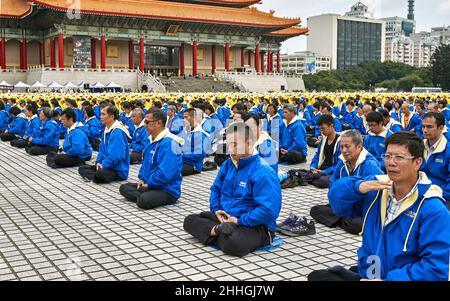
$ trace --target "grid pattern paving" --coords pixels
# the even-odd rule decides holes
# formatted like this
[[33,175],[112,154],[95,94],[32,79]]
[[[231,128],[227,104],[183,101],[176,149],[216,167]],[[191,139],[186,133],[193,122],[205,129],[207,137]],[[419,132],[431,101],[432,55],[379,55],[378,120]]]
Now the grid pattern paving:
[[[332,229],[316,224],[317,234],[313,236],[289,238],[283,237],[284,245],[269,252],[255,252],[243,258],[236,258],[225,255],[220,251],[202,245],[183,230],[183,221],[187,215],[209,210],[209,189],[218,171],[207,172],[182,179],[182,198],[177,204],[149,211],[139,210],[136,205],[125,200],[118,192],[121,183],[102,185],[84,182],[75,168],[52,170],[45,165],[45,156],[33,157],[0,141],[0,280],[225,280],[304,280],[311,271],[337,265],[351,266],[356,263],[356,250],[361,242],[360,238],[346,233],[339,229]],[[283,205],[279,221],[285,220],[290,212],[309,217],[309,211],[312,206],[327,203],[326,191],[307,186],[283,191]],[[136,182],[139,166],[131,166],[129,182]],[[306,164],[292,167],[280,166],[281,171],[296,168],[306,168]],[[310,159],[314,150],[310,150]]]

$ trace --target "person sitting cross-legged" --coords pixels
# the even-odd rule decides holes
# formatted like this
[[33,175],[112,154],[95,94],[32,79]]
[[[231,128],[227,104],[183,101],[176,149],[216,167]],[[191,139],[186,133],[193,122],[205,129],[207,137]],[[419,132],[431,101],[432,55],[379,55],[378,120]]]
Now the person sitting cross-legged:
[[85,162],[91,160],[92,150],[88,137],[88,128],[79,122],[76,122],[76,112],[72,109],[65,109],[61,115],[61,122],[68,129],[65,135],[62,149],[62,153],[50,153],[47,157],[47,165],[54,168],[60,168],[80,166],[85,164]]
[[145,146],[148,142],[148,134],[144,122],[144,111],[140,108],[135,108],[132,112],[131,120],[135,127],[135,130],[132,137],[132,141],[130,145],[130,164],[140,164],[143,159],[143,151]]
[[86,120],[85,125],[88,129],[88,136],[91,146],[93,150],[98,151],[100,146],[102,133],[101,132],[101,124],[99,120],[95,115],[94,109],[91,107],[87,107],[83,110],[85,110],[85,118]]
[[149,135],[149,140],[143,152],[144,156],[144,160],[138,174],[139,182],[120,185],[120,194],[130,201],[135,202],[140,209],[150,209],[175,203],[180,198],[181,190],[182,177],[181,173],[183,164],[182,159],[181,146],[184,142],[183,139],[173,134],[165,127],[166,121],[166,117],[163,111],[159,109],[152,109],[146,114],[145,121],[145,127]]
[[282,200],[281,191],[277,175],[271,167],[265,163],[259,154],[254,154],[254,147],[256,139],[252,130],[245,124],[241,122],[230,125],[226,130],[227,143],[231,158],[224,162],[211,188],[210,203],[210,211],[187,216],[184,221],[184,230],[206,245],[215,244],[226,254],[234,256],[242,257],[259,248],[271,244],[276,230],[276,220],[280,213]]
[[306,140],[306,131],[304,126],[302,122],[296,114],[296,106],[289,104],[284,106],[284,116],[285,126],[281,138],[279,148],[280,146],[280,156],[279,161],[280,163],[297,164],[306,162],[306,158],[308,154],[308,148]]
[[416,134],[409,132],[398,132],[386,139],[386,152],[384,156],[387,175],[364,177],[348,177],[338,180],[331,188],[328,194],[333,211],[340,215],[350,217],[363,216],[362,245],[358,251],[358,269],[347,270],[343,267],[335,267],[325,270],[313,271],[307,278],[312,281],[449,281],[450,220],[449,212],[442,196],[442,190],[431,182],[424,172],[418,172],[423,162],[424,150],[424,143]]
[[28,138],[29,143],[26,147],[26,152],[32,155],[48,155],[51,151],[55,152],[59,150],[60,130],[57,124],[53,119],[53,111],[48,107],[43,107],[40,112],[39,117],[41,121],[41,126],[38,133],[37,137],[33,138],[33,137]]
[[[333,174],[331,178],[329,187],[331,189],[336,181],[342,178],[351,176],[364,177],[383,174],[379,163],[373,155],[363,148],[363,139],[361,133],[356,130],[348,130],[341,134],[340,146],[341,148],[341,154],[340,159],[334,170]],[[331,228],[338,227],[349,233],[356,235],[360,233],[362,225],[362,219],[360,215],[353,218],[342,217],[334,213],[330,205],[319,205],[312,207],[310,214],[319,223]]]
[[10,113],[13,118],[12,122],[8,125],[8,128],[4,133],[0,134],[0,137],[2,141],[12,141],[17,140],[24,136],[26,131],[28,120],[25,114],[21,112],[20,108],[16,106],[11,108],[9,113]]
[[26,106],[25,111],[25,115],[28,119],[24,135],[18,139],[10,142],[11,146],[19,148],[25,148],[29,145],[28,138],[34,138],[38,137],[40,130],[41,122],[38,116],[38,110],[37,105],[34,101]]
[[108,183],[115,181],[127,180],[130,166],[130,158],[129,141],[131,138],[126,127],[118,120],[119,116],[119,112],[117,108],[113,106],[107,106],[101,110],[101,119],[106,128],[104,134],[97,157],[95,166],[86,165],[79,168],[79,174],[87,181],[92,181],[97,184]]

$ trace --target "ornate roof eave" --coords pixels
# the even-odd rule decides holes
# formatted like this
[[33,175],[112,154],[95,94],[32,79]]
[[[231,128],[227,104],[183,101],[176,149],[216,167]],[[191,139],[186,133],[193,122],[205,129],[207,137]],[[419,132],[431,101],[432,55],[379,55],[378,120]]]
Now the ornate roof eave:
[[163,1],[184,2],[193,3],[200,3],[208,5],[226,6],[235,7],[247,7],[261,2],[261,0],[160,0]]
[[268,36],[275,37],[293,37],[307,34],[309,31],[309,29],[307,28],[295,26],[293,27],[292,27],[276,31],[274,31],[268,34]]
[[4,18],[21,19],[26,17],[32,13],[33,9],[32,5],[31,4],[26,2],[27,1],[7,0],[1,0],[0,5],[0,18]]

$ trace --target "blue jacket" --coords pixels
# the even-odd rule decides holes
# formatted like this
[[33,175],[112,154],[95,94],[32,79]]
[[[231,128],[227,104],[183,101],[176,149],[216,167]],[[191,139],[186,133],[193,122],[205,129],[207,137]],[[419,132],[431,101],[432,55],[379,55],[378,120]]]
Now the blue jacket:
[[79,122],[84,123],[85,121],[85,117],[84,113],[82,109],[75,108],[73,109],[76,115],[76,122]]
[[104,137],[100,145],[96,163],[100,163],[104,169],[114,170],[118,172],[119,177],[125,180],[128,178],[130,163],[130,152],[128,140],[131,139],[127,130],[119,121],[115,121],[109,130],[105,130]]
[[[443,196],[446,201],[450,201],[450,142],[443,136],[436,149],[432,155],[428,159],[428,153],[425,148],[425,153],[423,163],[421,167],[421,171],[425,172],[433,184],[439,186],[443,191]],[[426,139],[423,143],[427,143]]]
[[199,124],[190,134],[182,136],[185,141],[182,149],[183,153],[183,164],[190,165],[194,167],[197,172],[201,172],[203,167],[203,162],[208,150],[210,150],[210,145],[209,134],[204,131]]
[[211,212],[222,210],[237,218],[239,225],[247,227],[254,227],[262,225],[266,225],[268,229],[274,232],[276,231],[276,219],[278,218],[281,208],[281,189],[277,175],[271,168],[262,162],[263,160],[259,155],[256,155],[239,160],[237,168],[231,159],[229,159],[223,163],[217,176],[211,188],[210,203],[210,208]]
[[227,121],[229,120],[231,115],[231,111],[229,107],[227,106],[219,106],[217,109],[217,113],[219,118],[222,123],[222,124],[224,127],[227,126]]
[[334,170],[333,175],[330,180],[330,187],[338,180],[345,177],[355,176],[360,177],[365,177],[385,174],[381,169],[380,165],[376,158],[367,151],[368,150],[363,149],[359,157],[354,170],[350,174],[344,162],[344,158],[341,154],[339,158],[340,159]]
[[367,135],[367,132],[368,130],[365,125],[365,120],[364,116],[360,116],[356,115],[354,119],[354,121],[352,129],[358,130],[362,135]]
[[384,161],[381,156],[386,152],[385,142],[386,138],[387,138],[393,135],[392,131],[386,130],[379,135],[376,135],[373,133],[369,131],[364,140],[363,147],[371,154],[377,159],[380,164],[380,165],[384,169],[385,165]]
[[297,114],[302,121],[305,127],[306,128],[311,126],[312,124],[312,118],[311,113],[310,111],[305,109],[306,110],[300,111],[298,108],[297,113]]
[[56,121],[52,120],[48,120],[43,124],[41,124],[41,125],[38,136],[37,137],[33,139],[32,143],[36,145],[46,146],[50,147],[54,147],[58,148],[59,146],[60,135],[60,131]]
[[[405,129],[405,131],[409,131],[412,129],[414,129],[415,130],[419,125],[420,127],[422,122],[419,116],[417,114],[411,113],[411,115],[407,126]],[[401,118],[401,119],[400,123],[403,125],[405,124],[404,119],[404,114]]]
[[342,125],[349,125],[353,130],[355,127],[355,120],[357,116],[357,111],[355,108],[353,111],[349,112],[346,110],[344,111],[343,116],[341,121]]
[[138,153],[142,153],[145,147],[145,146],[148,142],[148,138],[149,136],[147,131],[144,125],[143,121],[135,131],[133,135],[131,145],[130,143],[130,148],[133,152]]
[[6,130],[8,127],[9,116],[7,112],[3,110],[1,111],[0,112],[0,130]]
[[[341,121],[340,122],[339,118],[333,116],[334,118],[334,128],[336,132],[341,133],[343,131]],[[317,138],[322,135],[320,131],[318,124],[315,128],[315,137]]]
[[101,117],[101,109],[99,105],[95,105],[97,106],[94,106],[93,110],[94,110],[95,117],[98,119],[102,118]]
[[153,141],[149,140],[145,147],[143,154],[143,163],[139,171],[138,178],[148,185],[150,190],[153,189],[166,192],[178,199],[181,195],[182,171],[182,161],[181,144],[185,143],[181,138],[172,134],[166,129]]
[[38,137],[40,131],[41,123],[41,122],[38,116],[36,115],[35,115],[28,121],[26,130],[24,136],[25,139],[27,139],[31,137],[34,138]]
[[318,123],[317,125],[318,120],[321,115],[321,114],[319,111],[316,115],[313,111],[311,114],[310,112],[311,119],[310,126],[318,127]]
[[8,133],[16,135],[22,137],[24,136],[27,128],[28,120],[26,116],[22,113],[13,119],[13,120],[9,125]]
[[81,123],[75,123],[73,128],[67,130],[62,148],[65,153],[70,156],[79,158],[84,159],[91,157],[92,153],[92,149],[88,137],[88,128]]
[[88,137],[91,144],[96,138],[102,139],[101,138],[101,125],[99,121],[96,117],[92,117],[86,121],[86,126],[88,129]]
[[297,151],[301,153],[306,157],[308,153],[308,149],[306,139],[306,131],[300,119],[296,115],[289,125],[286,124],[286,121],[284,121],[286,127],[285,127],[281,137],[280,149],[285,149],[290,152]]
[[442,192],[439,187],[432,185],[424,173],[421,173],[421,179],[415,192],[404,201],[396,218],[387,225],[385,223],[389,194],[388,190],[370,192],[362,195],[359,191],[360,184],[364,181],[381,180],[389,180],[387,176],[375,176],[362,179],[351,177],[339,180],[330,190],[328,195],[333,212],[341,216],[352,217],[363,216],[362,245],[358,252],[358,267],[361,278],[373,278],[373,270],[378,270],[379,274],[377,278],[389,281],[447,281],[449,277],[450,221],[449,212],[442,197]]
[[182,133],[184,126],[184,119],[179,117],[176,113],[172,120],[167,122],[166,126],[172,134],[177,135],[178,135],[181,133]]
[[255,150],[254,154],[259,154],[262,159],[263,157],[263,163],[267,163],[278,175],[278,143],[271,138],[268,133],[263,131],[255,144]]
[[[310,165],[311,169],[320,169],[320,168],[325,161],[325,155],[324,151],[326,143],[328,138],[324,136],[322,140],[320,142],[314,157]],[[333,153],[333,166],[332,166],[325,170],[323,172],[324,175],[331,175],[334,173],[334,169],[335,169],[340,160],[341,151],[340,142],[340,137],[338,137]]]
[[223,127],[218,115],[215,113],[214,113],[210,115],[211,125],[211,136],[212,140],[220,138],[220,132],[222,131]]
[[263,127],[263,131],[266,131],[275,141],[279,142],[285,127],[283,120],[279,114],[275,114],[271,119],[269,115],[264,120]]
[[444,108],[441,112],[443,114],[444,114],[445,117],[447,122],[449,122],[450,120],[450,111],[449,107]]
[[398,132],[403,131],[403,127],[399,122],[392,118],[391,119],[390,121],[385,127],[393,133],[397,133]]

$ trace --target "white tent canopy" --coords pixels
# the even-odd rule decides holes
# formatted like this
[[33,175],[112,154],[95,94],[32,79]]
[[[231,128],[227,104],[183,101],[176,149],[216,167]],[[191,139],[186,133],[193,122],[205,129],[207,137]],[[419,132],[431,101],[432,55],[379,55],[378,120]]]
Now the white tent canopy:
[[5,87],[13,87],[13,85],[11,85],[5,81],[2,81],[0,84],[0,86]]
[[21,81],[20,81],[13,86],[16,88],[27,88],[31,87],[29,85],[24,83]]
[[121,86],[113,82],[111,82],[105,86],[108,88],[116,88],[120,89],[121,87]]
[[43,84],[38,81],[37,81],[30,87],[33,88],[47,88],[47,86]]
[[76,89],[80,88],[80,87],[76,85],[71,82],[69,82],[65,84],[64,87],[67,88],[72,89]]
[[48,87],[51,88],[57,89],[59,88],[63,88],[63,86],[55,82],[53,82],[49,84]]
[[95,83],[95,84],[90,87],[93,88],[105,88],[105,85],[102,84],[98,82]]

